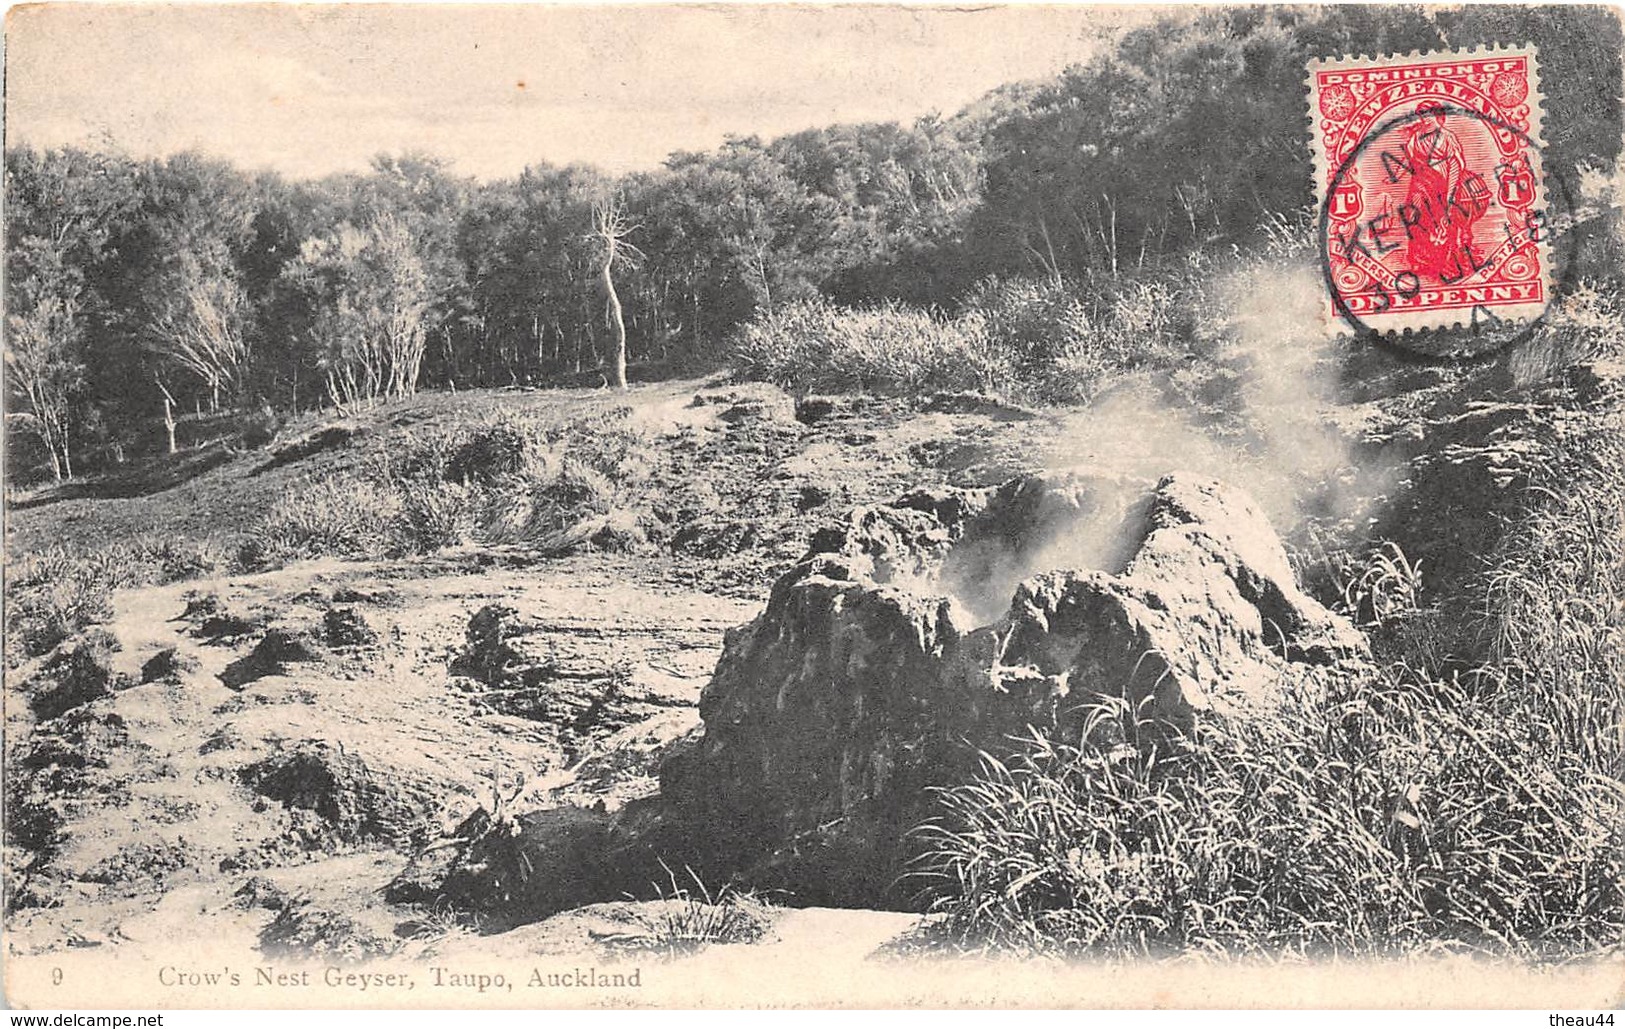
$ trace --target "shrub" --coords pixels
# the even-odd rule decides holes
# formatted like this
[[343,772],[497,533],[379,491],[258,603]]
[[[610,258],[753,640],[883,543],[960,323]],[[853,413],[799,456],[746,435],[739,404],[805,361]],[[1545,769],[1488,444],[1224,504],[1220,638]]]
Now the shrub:
[[865,392],[910,394],[943,390],[995,390],[1004,385],[1005,364],[991,349],[984,325],[976,318],[951,320],[894,302],[867,309],[845,309],[819,297],[790,304],[740,328],[732,341],[732,357],[744,375],[803,392]]
[[283,419],[267,402],[261,401],[257,407],[252,408],[240,415],[237,421],[238,440],[243,448],[252,450],[262,448],[270,444],[282,427]]
[[347,476],[333,476],[300,484],[278,499],[262,522],[241,545],[238,561],[250,570],[271,567],[292,560],[327,556],[376,557],[386,552],[393,523],[402,505],[398,493],[368,480]]

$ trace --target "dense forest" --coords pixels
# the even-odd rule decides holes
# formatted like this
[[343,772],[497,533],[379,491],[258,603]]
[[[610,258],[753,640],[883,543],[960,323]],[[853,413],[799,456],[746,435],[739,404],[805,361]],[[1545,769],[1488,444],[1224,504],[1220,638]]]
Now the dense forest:
[[1620,22],[1604,8],[1570,8],[1563,16],[1475,6],[1449,11],[1346,8],[1216,10],[1129,32],[1098,56],[1048,81],[1002,87],[951,117],[813,129],[770,141],[732,137],[713,151],[673,153],[659,169],[614,177],[590,167],[536,164],[514,179],[477,183],[436,155],[378,156],[369,172],[303,182],[241,170],[202,153],[138,159],[112,152],[14,147],[5,152],[7,441],[12,477],[68,477],[182,445],[222,426],[263,437],[290,413],[321,406],[362,404],[423,389],[618,379],[618,356],[642,375],[727,362],[738,341],[774,318],[865,307],[945,318],[1003,289],[1002,302],[1076,305],[1175,277],[1193,253],[1249,246],[1310,205],[1305,62],[1315,56],[1533,43],[1538,48],[1550,170],[1613,169],[1621,146],[1619,98],[1591,88],[1619,78]]

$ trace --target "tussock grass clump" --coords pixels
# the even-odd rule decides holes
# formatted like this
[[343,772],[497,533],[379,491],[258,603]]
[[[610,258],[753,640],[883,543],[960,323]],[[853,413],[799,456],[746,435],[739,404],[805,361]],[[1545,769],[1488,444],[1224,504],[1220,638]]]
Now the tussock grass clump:
[[545,550],[564,550],[587,544],[605,549],[631,549],[645,541],[648,528],[659,528],[650,508],[660,499],[653,479],[660,460],[653,441],[629,419],[630,409],[621,408],[584,421],[562,424],[511,411],[415,438],[408,446],[383,454],[375,474],[378,480],[400,497],[401,504],[392,526],[393,545],[399,553],[423,553],[466,542],[529,544]]
[[387,551],[391,528],[402,507],[399,495],[371,481],[350,476],[333,475],[294,486],[273,505],[262,522],[243,543],[238,558],[244,567],[253,569],[277,566],[294,560],[331,556],[361,558],[382,556]]
[[5,642],[7,664],[14,665],[30,657],[42,655],[91,626],[107,622],[113,617],[112,594],[117,589],[160,585],[215,573],[227,562],[217,546],[212,541],[183,541],[154,535],[111,543],[87,554],[56,546],[9,561],[6,569]]
[[962,303],[962,318],[980,319],[1009,373],[1012,393],[1027,401],[1066,404],[1087,401],[1116,374],[1135,368],[1166,366],[1186,351],[1193,327],[1181,284],[1175,279],[1120,277],[1086,283],[1052,279],[1000,279],[992,276],[978,284]]
[[659,899],[635,910],[635,926],[628,931],[602,937],[602,942],[613,951],[644,954],[667,959],[690,955],[714,944],[754,943],[765,937],[773,923],[773,907],[755,893],[724,886],[713,892],[692,869],[684,869],[694,886],[682,885],[668,866],[669,888],[659,887]]
[[256,571],[296,560],[328,556],[367,558],[421,554],[475,542],[527,544],[554,551],[584,546],[629,550],[641,544],[659,523],[650,511],[659,494],[652,482],[659,458],[652,440],[630,420],[624,407],[592,419],[560,424],[526,413],[508,411],[415,435],[378,450],[358,469],[307,481],[281,498],[239,548],[239,565]]

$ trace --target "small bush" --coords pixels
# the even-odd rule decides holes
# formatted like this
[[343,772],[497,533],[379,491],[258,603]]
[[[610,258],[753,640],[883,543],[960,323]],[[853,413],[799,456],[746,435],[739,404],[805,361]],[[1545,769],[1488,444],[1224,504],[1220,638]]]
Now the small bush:
[[713,893],[691,869],[685,869],[693,887],[679,884],[677,877],[668,866],[669,888],[658,887],[660,899],[639,909],[636,914],[639,925],[629,932],[607,936],[603,941],[612,950],[646,954],[668,959],[693,954],[713,944],[753,943],[763,938],[772,926],[772,908],[754,893],[737,891],[726,885]]
[[250,409],[238,417],[237,432],[240,445],[246,449],[255,450],[265,447],[273,441],[283,425],[283,417],[268,404],[262,401],[258,406]]
[[398,493],[363,479],[336,476],[303,483],[280,498],[240,548],[239,560],[246,568],[261,569],[294,560],[331,556],[359,558],[380,556],[386,552],[394,520],[402,507]]
[[843,309],[820,297],[788,305],[741,328],[733,339],[732,354],[743,374],[803,392],[865,392],[915,394],[941,390],[994,390],[1002,386],[1003,363],[992,352],[985,329],[976,319],[950,320],[894,302],[868,309]]

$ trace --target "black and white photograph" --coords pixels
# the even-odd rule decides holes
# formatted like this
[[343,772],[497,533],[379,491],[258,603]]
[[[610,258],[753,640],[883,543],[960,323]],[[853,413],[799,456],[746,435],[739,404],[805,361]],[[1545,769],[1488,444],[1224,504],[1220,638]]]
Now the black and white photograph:
[[1593,5],[233,4],[52,2],[11,7],[4,32],[4,1001],[28,1009],[1471,1008],[1604,1011],[1625,999],[1625,14]]

